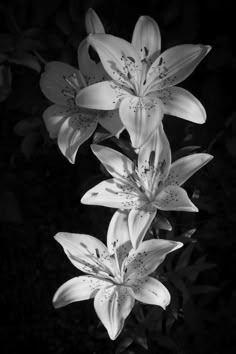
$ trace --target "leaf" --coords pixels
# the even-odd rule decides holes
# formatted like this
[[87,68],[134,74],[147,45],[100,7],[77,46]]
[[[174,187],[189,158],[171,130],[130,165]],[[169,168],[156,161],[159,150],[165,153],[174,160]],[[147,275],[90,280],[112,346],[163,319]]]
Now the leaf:
[[8,66],[4,65],[0,65],[0,102],[2,102],[7,99],[11,91],[11,87],[12,77],[11,68]]
[[22,53],[18,53],[13,55],[9,60],[9,62],[27,67],[34,70],[39,73],[41,72],[41,66],[36,57],[30,54],[23,52]]
[[181,294],[183,299],[183,303],[186,303],[188,300],[190,296],[189,290],[188,289],[185,283],[181,277],[176,273],[170,273],[172,274],[168,274],[168,278],[175,287],[179,290]]
[[26,119],[24,119],[20,121],[14,126],[13,130],[16,135],[21,136],[25,136],[29,134],[35,129],[36,129],[41,126],[42,122],[39,118],[33,118],[32,120]]
[[133,342],[133,338],[132,338],[128,336],[127,336],[123,338],[119,343],[116,349],[115,354],[117,354],[121,353],[130,346]]
[[182,268],[184,268],[188,266],[189,265],[191,256],[194,249],[195,245],[194,243],[190,243],[182,249],[182,253],[179,253],[179,257],[175,268],[175,271],[179,271]]
[[187,146],[182,148],[181,148],[173,153],[172,156],[172,162],[173,162],[178,159],[183,157],[186,156],[190,155],[194,153],[202,147],[198,146]]
[[23,139],[23,140],[21,144],[21,151],[26,158],[27,159],[29,160],[34,152],[36,146],[39,141],[40,137],[38,134],[39,133],[32,133],[28,135]]
[[206,270],[211,269],[215,267],[215,264],[206,263],[204,264],[199,264],[189,265],[189,266],[185,268],[181,268],[179,271],[179,275],[180,273],[182,277],[186,277],[191,283],[194,283],[201,272]]

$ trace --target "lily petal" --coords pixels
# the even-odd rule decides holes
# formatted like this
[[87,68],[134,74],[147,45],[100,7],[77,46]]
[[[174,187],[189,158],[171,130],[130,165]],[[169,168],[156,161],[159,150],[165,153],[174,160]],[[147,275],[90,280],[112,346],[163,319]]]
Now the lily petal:
[[161,38],[160,31],[158,25],[154,19],[148,16],[140,16],[135,26],[132,39],[132,45],[135,47],[141,58],[141,60],[146,60],[149,67],[160,54],[161,48]]
[[129,227],[131,240],[132,242],[133,248],[138,248],[151,224],[156,214],[156,210],[155,212],[148,212],[144,210],[137,209],[133,209],[129,211],[128,221]]
[[97,52],[106,71],[113,79],[122,85],[124,84],[131,88],[138,83],[139,83],[142,70],[142,64],[139,55],[134,47],[128,42],[120,38],[111,35],[103,34],[91,34],[88,38],[88,42],[94,47]]
[[127,185],[116,179],[109,179],[104,181],[103,181],[85,193],[81,200],[81,203],[91,205],[97,205],[121,209],[129,209],[143,205],[139,199],[139,195],[137,191],[131,185]]
[[105,30],[103,25],[100,19],[96,13],[92,8],[89,8],[85,16],[85,25],[87,34],[94,33],[105,33]]
[[94,304],[95,310],[99,318],[107,330],[109,335],[112,340],[115,340],[121,332],[123,328],[125,320],[130,313],[134,305],[135,301],[133,291],[129,288],[122,286],[115,286],[103,289],[102,289],[97,293],[94,300]]
[[[170,147],[169,142],[163,128],[162,123],[160,125],[153,134],[148,140],[141,148],[139,152],[138,159],[138,168],[141,175],[145,177],[149,172],[153,175],[152,179],[152,183],[158,179],[158,181],[166,179],[168,175],[171,163],[171,151]],[[157,173],[153,173],[153,169],[155,169]]]
[[203,153],[199,153],[183,157],[175,161],[171,166],[170,171],[168,177],[165,182],[165,185],[177,185],[181,186],[183,184],[195,173],[205,165],[213,159],[213,156],[209,154]]
[[120,179],[125,179],[129,177],[133,172],[133,163],[129,158],[117,151],[113,149],[100,145],[92,144],[91,147],[92,151],[104,166],[109,173],[114,177]]
[[158,209],[163,210],[170,210],[181,211],[196,212],[199,210],[198,209],[191,201],[188,196],[186,191],[182,188],[178,186],[177,186],[170,185],[161,190],[156,197],[154,204]]
[[76,104],[81,107],[86,108],[105,110],[112,110],[118,108],[120,103],[121,99],[125,97],[130,94],[125,90],[117,85],[112,81],[103,81],[87,87],[80,91],[78,93],[76,97]]
[[135,299],[146,304],[157,305],[161,306],[164,310],[169,304],[171,299],[170,294],[168,290],[161,282],[156,279],[152,277],[147,276],[147,277],[139,279],[132,285],[132,291],[133,289],[135,295]]
[[76,154],[81,144],[85,142],[93,133],[96,128],[98,120],[95,112],[81,109],[77,109],[77,112],[71,114],[71,115],[62,125],[59,132],[58,139],[58,145],[62,153],[71,163],[75,163]]
[[107,280],[103,280],[92,276],[82,276],[76,277],[71,279],[63,284],[56,292],[53,298],[53,304],[55,308],[63,307],[74,302],[86,300],[92,298],[94,298],[97,293],[101,288],[112,285],[112,283]]
[[80,44],[78,48],[78,58],[79,68],[83,75],[87,84],[91,85],[109,78],[103,67],[101,63],[97,63],[91,59],[90,55],[89,54],[89,48],[90,46],[86,37]]
[[43,116],[44,121],[47,129],[49,133],[50,138],[55,139],[53,138],[57,138],[60,128],[63,123],[68,117],[69,116],[74,113],[75,110],[65,106],[55,105],[51,105],[53,106],[50,106],[44,111]]
[[132,249],[127,260],[126,268],[127,268],[125,281],[128,284],[134,284],[136,278],[145,277],[151,273],[162,263],[165,258],[167,254],[183,246],[182,242],[178,242],[161,239],[151,239],[153,240],[143,241],[140,245],[136,250]]
[[118,138],[119,138],[119,136],[124,129],[123,123],[121,121],[118,108],[117,110],[105,111],[100,111],[99,114],[99,121],[100,125],[110,132],[115,136]]
[[40,86],[42,91],[47,98],[51,101],[57,104],[61,105],[65,105],[70,107],[75,105],[75,98],[77,93],[84,85],[81,79],[81,75],[79,71],[73,67],[67,64],[60,62],[53,61],[47,64],[45,68],[45,72],[41,75],[40,82]]
[[122,121],[130,136],[131,141],[134,148],[139,148],[148,140],[155,130],[160,124],[163,117],[164,111],[162,102],[158,98],[144,97],[128,96],[122,100],[119,109],[121,121]]
[[193,72],[196,67],[206,55],[207,55],[211,48],[210,46],[200,45],[194,45],[189,44],[185,45],[179,45],[168,49],[159,56],[152,65],[149,70],[147,76],[148,79],[147,84],[149,87],[149,91],[156,89],[164,89],[164,88],[176,85],[184,80]]
[[186,90],[180,87],[170,87],[170,88],[162,90],[157,93],[159,98],[161,99],[164,104],[165,115],[167,114],[188,120],[195,123],[201,124],[205,123],[206,119],[206,112],[203,106],[200,102],[196,97]]
[[128,224],[128,212],[125,210],[117,210],[114,214],[110,222],[107,234],[107,245],[108,249],[111,254],[115,254],[118,262],[118,267],[121,271],[121,266],[124,260],[127,256],[132,247],[130,238],[130,234]]
[[72,233],[60,232],[55,235],[54,237],[58,243],[60,243],[69,259],[74,266],[83,272],[96,276],[107,276],[103,273],[112,274],[112,264],[109,253],[107,248],[101,241],[94,237],[89,235],[83,234],[76,234]]

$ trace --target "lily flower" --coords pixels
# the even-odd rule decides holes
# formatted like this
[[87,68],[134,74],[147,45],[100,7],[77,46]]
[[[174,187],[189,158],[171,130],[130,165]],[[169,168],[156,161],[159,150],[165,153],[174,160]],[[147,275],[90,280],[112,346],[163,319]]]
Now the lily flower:
[[128,213],[128,220],[133,248],[137,248],[142,241],[158,210],[167,211],[179,211],[198,212],[197,208],[190,200],[186,192],[181,186],[196,172],[213,158],[211,155],[204,153],[199,153],[180,158],[171,164],[171,152],[168,140],[161,125],[147,142],[143,146],[139,151],[137,161],[133,161],[119,152],[107,147],[98,145],[92,145],[92,150],[113,178],[103,181],[85,193],[81,200],[82,204],[99,205],[114,208],[123,209],[127,209]]
[[[40,83],[41,89],[45,96],[55,104],[45,110],[43,117],[45,124],[51,138],[57,138],[57,142],[60,149],[64,156],[72,163],[74,163],[77,152],[80,146],[92,135],[96,128],[98,123],[106,129],[113,135],[118,136],[123,129],[123,124],[121,123],[118,110],[99,111],[92,109],[87,109],[79,107],[76,103],[75,98],[81,89],[103,80],[107,78],[107,74],[103,68],[101,63],[95,63],[90,57],[88,51],[89,45],[86,39],[81,42],[78,51],[78,61],[80,70],[62,62],[53,61],[48,63],[45,68],[45,72],[41,75]],[[96,15],[91,9],[86,16],[86,26],[88,31],[104,31],[103,27]]]
[[132,43],[114,36],[102,33],[89,35],[88,42],[97,52],[106,71],[112,79],[101,82],[79,91],[75,101],[80,107],[105,110],[119,109],[121,121],[128,132],[134,148],[140,148],[149,138],[160,124],[164,114],[176,116],[200,124],[204,123],[206,119],[206,112],[201,103],[188,91],[180,87],[174,87],[187,78],[210,50],[211,46],[189,44],[172,47],[160,54],[161,46],[160,30],[155,20],[147,16],[141,16],[137,22],[133,34]]
[[107,236],[107,248],[101,241],[94,237],[89,235],[68,233],[59,233],[54,237],[62,246],[66,254],[73,265],[81,271],[88,274],[73,278],[62,285],[56,292],[53,299],[53,303],[56,308],[62,307],[75,302],[94,298],[94,308],[100,320],[107,330],[109,335],[112,340],[116,339],[121,332],[123,328],[125,320],[130,313],[136,300],[149,304],[161,306],[164,310],[170,301],[170,295],[166,287],[158,280],[149,276],[160,264],[164,259],[167,254],[181,247],[183,243],[159,239],[144,241],[137,250],[133,249],[130,240],[127,218],[127,214],[120,212],[114,215],[110,223]]

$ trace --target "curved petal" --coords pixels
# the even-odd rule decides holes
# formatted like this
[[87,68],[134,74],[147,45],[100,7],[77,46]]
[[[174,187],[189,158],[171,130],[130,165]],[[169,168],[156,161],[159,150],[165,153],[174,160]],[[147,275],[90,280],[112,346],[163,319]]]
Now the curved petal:
[[167,254],[183,246],[182,242],[177,242],[168,240],[160,239],[151,239],[153,240],[143,241],[137,249],[135,250],[132,249],[126,263],[126,274],[125,283],[130,284],[135,284],[136,279],[143,277],[145,277],[151,273],[162,263],[165,258]]
[[53,106],[49,106],[44,112],[43,115],[43,119],[47,129],[49,133],[50,138],[55,139],[53,138],[57,138],[60,129],[65,120],[73,113],[74,113],[74,110],[68,107],[64,106],[56,105],[51,105]]
[[120,134],[124,129],[123,123],[121,121],[118,108],[114,110],[108,111],[104,111],[100,113],[99,114],[99,124],[111,133],[118,138]]
[[97,117],[95,112],[87,110],[88,111],[80,109],[76,112],[71,114],[65,121],[62,125],[59,131],[58,138],[58,145],[62,153],[71,163],[75,163],[76,154],[81,144],[85,142],[93,133],[96,128],[97,124]]
[[91,205],[97,205],[121,209],[129,209],[140,206],[141,202],[139,199],[139,196],[136,190],[129,185],[121,184],[123,183],[116,179],[109,179],[102,182],[97,185],[84,194],[81,200],[81,203]]
[[58,243],[60,243],[69,259],[74,266],[83,272],[97,276],[101,276],[105,277],[109,274],[112,274],[112,264],[109,253],[107,248],[101,241],[94,237],[89,235],[83,234],[76,234],[72,233],[60,232],[55,235],[54,237]]
[[156,197],[154,204],[158,209],[163,210],[184,211],[193,212],[197,212],[198,208],[192,203],[184,189],[178,186],[169,185],[160,191]]
[[195,173],[201,168],[213,159],[213,156],[205,153],[199,153],[183,157],[177,160],[172,164],[170,169],[169,174],[165,182],[165,186],[170,185],[177,185],[181,186],[186,181]]
[[121,269],[122,264],[124,260],[128,255],[130,250],[131,250],[132,246],[130,238],[130,234],[128,224],[128,212],[125,210],[117,210],[114,214],[111,220],[108,228],[107,237],[107,245],[108,249],[111,254],[115,254],[115,256],[117,263],[118,269],[122,270]]
[[194,45],[188,44],[186,45],[179,45],[168,49],[159,56],[152,65],[149,70],[147,76],[147,86],[149,87],[149,91],[153,90],[154,88],[159,89],[164,89],[164,88],[176,85],[184,80],[193,72],[196,67],[206,55],[207,55],[211,48],[210,46],[200,45]]
[[151,224],[156,214],[156,211],[152,212],[148,212],[144,210],[137,209],[133,209],[129,211],[128,221],[129,227],[131,240],[132,242],[133,248],[138,248]]
[[138,159],[138,169],[140,174],[149,181],[152,185],[157,183],[161,180],[165,180],[168,175],[171,163],[171,151],[170,147],[169,142],[163,128],[163,124],[159,124],[161,125],[156,129],[154,133],[148,140],[141,148],[139,152]]
[[75,98],[77,93],[84,85],[81,79],[81,75],[79,71],[73,67],[67,64],[60,62],[55,61],[48,63],[45,67],[45,72],[41,75],[40,82],[40,86],[42,91],[47,98],[51,101],[57,104],[62,105],[70,106],[75,106]]
[[164,114],[162,101],[157,98],[143,97],[130,96],[125,98],[121,101],[119,112],[121,120],[122,121],[130,136],[131,141],[134,148],[139,148],[147,141],[154,131],[160,124]]
[[108,74],[116,81],[121,84],[127,85],[128,87],[132,88],[135,83],[139,83],[142,70],[142,64],[139,55],[134,47],[128,42],[120,38],[111,35],[103,34],[95,34],[93,35],[89,35],[88,40],[89,44],[93,46],[97,52],[104,67]]
[[101,288],[112,285],[111,281],[104,280],[91,276],[82,276],[76,277],[71,279],[63,284],[56,292],[53,298],[53,304],[55,308],[63,307],[74,302],[86,300],[92,298],[94,298],[97,293]]
[[158,25],[154,19],[148,16],[140,16],[135,26],[132,38],[132,44],[136,49],[139,54],[140,54],[141,60],[146,60],[149,67],[160,54],[161,48],[161,38],[160,31]]
[[76,99],[76,104],[81,107],[86,108],[105,110],[112,110],[118,108],[122,98],[127,96],[129,93],[121,87],[117,85],[112,81],[103,81],[87,87],[83,89],[77,94]]
[[106,169],[113,177],[121,179],[125,179],[129,177],[133,172],[133,163],[129,158],[117,151],[113,149],[100,145],[92,144],[91,147],[92,151],[104,166]]
[[85,18],[85,25],[87,34],[94,33],[105,33],[105,30],[103,25],[100,19],[96,13],[92,8],[89,8],[86,13]]
[[90,45],[89,45],[86,37],[80,44],[78,48],[78,58],[79,68],[83,75],[88,85],[91,85],[97,82],[103,81],[108,78],[108,76],[103,67],[101,63],[97,63],[91,59],[90,55],[89,54],[89,49]]
[[186,90],[180,87],[170,87],[170,88],[162,90],[157,93],[159,98],[161,99],[164,104],[165,115],[167,114],[181,118],[196,123],[201,124],[205,123],[206,119],[206,112],[203,106],[200,102],[196,97]]
[[101,289],[96,295],[94,301],[94,305],[97,315],[107,330],[109,335],[112,340],[115,340],[121,332],[123,328],[125,320],[130,313],[134,305],[135,300],[134,295],[131,289],[123,286],[114,286],[109,288]]
[[135,299],[146,304],[154,305],[158,305],[162,307],[164,310],[169,304],[171,299],[170,294],[168,290],[161,282],[156,279],[152,277],[147,276],[147,277],[139,279],[133,284],[132,289],[133,290],[135,295]]

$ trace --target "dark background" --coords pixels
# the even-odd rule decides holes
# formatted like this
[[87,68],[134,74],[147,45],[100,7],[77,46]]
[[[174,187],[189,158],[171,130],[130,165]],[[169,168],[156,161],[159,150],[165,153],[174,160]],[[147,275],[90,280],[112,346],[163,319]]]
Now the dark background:
[[[133,1],[31,0],[16,0],[0,3],[0,98],[1,102],[0,127],[0,170],[1,284],[1,310],[0,339],[2,353],[115,353],[130,353],[201,354],[234,353],[236,349],[235,257],[236,249],[235,231],[236,145],[235,73],[236,69],[235,42],[235,13],[232,2],[207,0],[203,1],[152,0],[140,2]],[[72,166],[60,153],[55,142],[50,140],[41,118],[44,110],[49,104],[39,89],[40,74],[43,70],[43,61],[58,60],[77,66],[76,50],[81,40],[85,37],[84,14],[90,6],[99,14],[107,32],[130,40],[135,23],[140,15],[151,15],[158,23],[161,30],[163,50],[176,44],[193,43],[211,44],[213,49],[190,77],[180,85],[188,89],[203,103],[208,115],[206,124],[198,126],[172,117],[165,117],[164,124],[173,152],[187,146],[201,146],[197,151],[206,151],[214,155],[214,160],[186,184],[186,189],[200,210],[199,214],[169,213],[174,229],[172,234],[162,236],[177,239],[181,236],[185,241],[185,260],[172,259],[172,269],[180,262],[190,272],[181,279],[174,277],[166,286],[172,291],[173,307],[163,314],[153,307],[136,308],[124,332],[116,342],[110,341],[94,312],[92,301],[75,304],[55,311],[51,302],[53,294],[60,285],[78,273],[66,258],[62,250],[52,237],[59,231],[86,233],[105,239],[107,227],[113,211],[106,208],[80,205],[80,198],[86,190],[105,177],[89,148],[90,141],[84,144],[77,155],[76,164]],[[203,257],[202,268],[193,276],[195,268],[190,267]],[[189,238],[188,230],[193,228],[197,231]],[[139,309],[145,318],[140,320]]]

